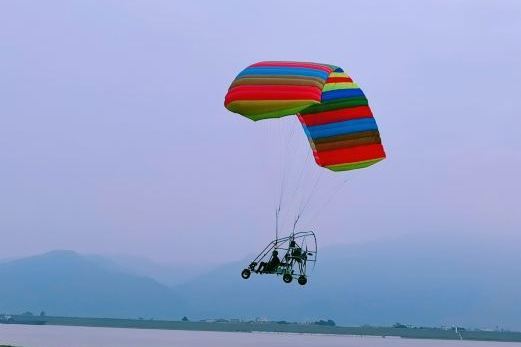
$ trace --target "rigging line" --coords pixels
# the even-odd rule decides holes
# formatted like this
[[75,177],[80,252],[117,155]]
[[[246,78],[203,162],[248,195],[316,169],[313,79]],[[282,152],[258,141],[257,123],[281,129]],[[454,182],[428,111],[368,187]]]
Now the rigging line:
[[[256,125],[262,129],[262,137],[255,142],[256,146],[255,149],[259,154],[259,160],[256,160],[256,164],[261,168],[271,161],[276,160],[271,156],[269,155],[271,150],[271,146],[266,146],[266,139],[273,138],[274,132],[273,123],[268,120],[264,122],[258,122],[261,124]],[[277,207],[277,200],[275,192],[272,196],[273,198],[273,206]]]
[[[309,148],[305,148],[306,153],[304,161],[303,161],[300,169],[299,172],[297,180],[295,181],[295,185],[290,196],[290,203],[293,203],[295,199],[296,194],[300,187],[300,182],[301,182],[304,175],[304,170],[306,169],[310,156],[311,156]],[[302,152],[302,148],[300,147],[297,155],[296,156],[298,159],[301,155],[299,154]]]
[[308,196],[314,181],[316,180],[317,172],[317,171],[314,166],[310,165],[306,171],[305,179],[302,186],[302,189],[300,189],[299,200],[297,211],[297,215],[299,213],[303,206],[307,196]]
[[[261,154],[262,161],[261,165],[265,165],[271,161],[275,161],[276,157],[274,158],[269,155],[272,150],[272,146],[266,146],[266,139],[273,139],[275,135],[275,130],[273,126],[273,123],[266,119],[266,122],[262,122],[263,128],[265,132],[265,135],[260,142],[259,147],[259,151]],[[274,191],[273,198],[273,204],[276,208],[277,204],[277,197]]]
[[297,224],[300,217],[300,216],[299,214],[294,222],[293,226],[292,233],[291,235],[293,236],[295,232],[296,224]]
[[287,176],[289,161],[290,163],[290,159],[288,159],[289,155],[288,156],[290,146],[291,144],[291,129],[288,125],[287,121],[286,120],[282,120],[281,131],[281,144],[283,164],[284,183]]
[[333,180],[333,184],[328,188],[327,189],[324,185],[323,193],[324,192],[320,198],[315,201],[319,202],[313,206],[309,211],[309,212],[314,211],[320,208],[333,196],[337,194],[339,190],[341,190],[343,185],[348,181],[348,178],[343,178],[339,181],[335,182]]
[[332,191],[329,192],[326,196],[326,200],[321,204],[314,209],[314,214],[309,214],[310,218],[307,218],[306,222],[309,223],[316,219],[326,206],[330,204],[337,195],[343,190],[350,178],[345,178],[343,181],[333,187]]
[[275,240],[276,243],[278,238],[278,213],[276,208],[275,213],[275,237],[276,235]]
[[304,162],[304,166],[302,168],[303,173],[299,179],[298,185],[295,188],[292,203],[296,216],[299,214],[301,210],[307,195],[308,195],[312,186],[317,173],[316,169],[314,165],[314,161],[311,160],[312,153],[306,146],[306,158]]
[[[278,122],[277,127],[277,142],[278,142],[277,146],[279,150],[278,152],[279,156],[280,164],[279,166],[281,171],[279,176],[280,178],[280,186],[279,197],[278,206],[279,210],[282,206],[283,192],[284,181],[285,177],[285,171],[284,164],[285,166],[284,155],[283,143],[282,124]],[[281,121],[283,120],[278,120]]]
[[306,155],[305,159],[301,168],[299,171],[299,174],[297,179],[292,182],[294,182],[294,186],[291,193],[289,195],[287,203],[288,207],[288,208],[293,209],[295,205],[296,195],[297,197],[297,192],[301,189],[301,185],[300,183],[302,179],[303,175],[309,156]]
[[282,218],[281,226],[284,225],[284,219],[288,214],[288,209],[290,206],[286,205],[292,200],[287,200],[291,198],[288,192],[291,191],[291,186],[288,182],[289,177],[292,175],[293,171],[294,163],[298,157],[290,154],[294,152],[294,149],[296,145],[294,140],[296,131],[296,127],[292,119],[287,119],[285,124],[283,136],[283,140],[284,146],[282,146],[283,150],[283,158],[284,162],[281,167],[283,168],[283,178],[281,182],[280,202],[283,214],[281,220]]
[[[312,148],[306,148],[308,149],[306,158],[305,163],[304,172],[301,183],[299,184],[299,188],[311,187],[315,176],[317,174],[316,165],[313,155]],[[305,193],[305,189],[299,189],[301,197],[300,200],[304,199],[303,193]],[[302,201],[299,202],[299,209],[302,204]]]
[[278,193],[278,200],[275,193],[275,207],[278,212],[278,225],[280,225],[280,220],[283,203],[284,187],[285,176],[284,161],[284,143],[283,128],[283,124],[280,119],[275,120],[270,120],[274,129],[275,137],[270,143],[276,147],[273,149],[276,154],[278,165],[276,166],[279,170],[279,174],[277,176],[280,181],[280,187]]
[[287,159],[286,161],[288,143],[288,139],[285,133],[284,125],[286,120],[280,119],[278,125],[279,134],[278,132],[279,154],[281,162],[280,165],[281,172],[279,177],[281,177],[280,183],[279,200],[278,205],[278,209],[284,212],[283,207],[285,193],[285,189],[287,172]]
[[[302,208],[299,213],[299,217],[304,213],[310,202],[315,193],[317,187],[323,174],[324,170],[323,169],[319,171],[318,172],[317,178],[310,194],[305,204]],[[298,221],[299,220],[295,221],[298,222]],[[296,222],[295,225],[296,227]]]
[[279,142],[279,152],[281,163],[280,167],[281,169],[281,181],[279,201],[279,206],[281,206],[283,198],[283,191],[285,183],[286,173],[286,168],[287,164],[286,157],[287,138],[285,138],[283,128],[284,124],[284,120],[280,120],[281,123],[278,128],[279,130],[278,138]]
[[312,197],[313,197],[315,192],[324,171],[320,168],[319,170],[318,168],[314,170],[316,171],[314,183],[310,192],[304,204],[304,200],[302,205],[299,213],[302,214],[310,202]]

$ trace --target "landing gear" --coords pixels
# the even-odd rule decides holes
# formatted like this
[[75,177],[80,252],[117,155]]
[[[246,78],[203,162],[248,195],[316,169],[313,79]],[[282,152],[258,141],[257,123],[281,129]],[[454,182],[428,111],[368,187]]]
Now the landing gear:
[[303,286],[307,283],[307,279],[306,276],[302,275],[300,276],[299,276],[297,281],[298,281],[299,284]]
[[241,277],[244,279],[248,279],[250,277],[251,273],[252,272],[248,269],[244,269],[241,273]]
[[289,273],[285,273],[283,276],[283,281],[286,283],[291,283],[293,278],[293,276]]

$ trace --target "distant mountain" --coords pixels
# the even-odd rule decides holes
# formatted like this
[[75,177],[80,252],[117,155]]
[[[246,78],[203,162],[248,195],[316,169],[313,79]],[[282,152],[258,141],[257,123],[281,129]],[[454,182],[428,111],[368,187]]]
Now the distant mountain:
[[70,251],[54,251],[42,255],[10,261],[0,264],[0,312],[8,312],[12,313],[28,311],[39,312],[43,310],[50,314],[57,315],[67,315],[113,317],[147,317],[168,318],[179,317],[182,311],[179,300],[172,289],[152,279],[109,270],[86,257]]
[[189,281],[213,269],[210,264],[173,264],[159,263],[146,258],[127,255],[112,255],[108,256],[94,255],[88,255],[87,258],[92,261],[111,271],[122,272],[129,274],[148,277],[152,278],[161,283],[172,287]]
[[[0,312],[46,311],[50,314],[108,317],[147,317],[177,319],[185,315],[192,319],[215,318],[238,318],[249,319],[260,317],[276,320],[303,321],[322,319],[332,319],[343,325],[381,324],[388,325],[397,322],[428,326],[455,325],[474,327],[500,327],[521,330],[521,255],[517,245],[506,240],[492,240],[471,235],[465,238],[427,237],[422,235],[383,242],[374,242],[361,245],[339,246],[320,249],[317,265],[306,286],[302,287],[296,283],[284,284],[280,277],[265,275],[243,280],[239,274],[248,261],[225,264],[172,288],[147,277],[146,265],[138,270],[143,276],[137,276],[104,258],[84,256],[68,251],[57,251],[38,256],[0,263]],[[180,278],[173,271],[171,278]]]

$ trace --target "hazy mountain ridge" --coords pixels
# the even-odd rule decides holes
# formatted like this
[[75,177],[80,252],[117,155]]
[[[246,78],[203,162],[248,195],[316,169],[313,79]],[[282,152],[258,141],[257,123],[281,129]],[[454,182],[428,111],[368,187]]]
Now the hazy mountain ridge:
[[171,287],[187,282],[213,269],[209,264],[204,265],[192,264],[176,264],[158,263],[147,258],[125,255],[112,255],[108,256],[94,255],[86,255],[88,259],[102,266],[106,269],[111,271],[122,272],[133,275],[150,277],[161,283]]
[[[194,319],[223,317],[251,319],[257,317],[279,320],[303,321],[330,318],[341,324],[391,324],[397,321],[427,326],[455,324],[474,327],[501,327],[521,330],[521,285],[512,279],[520,277],[521,256],[508,240],[492,243],[485,239],[464,238],[459,240],[421,237],[400,239],[349,246],[337,246],[320,250],[318,263],[307,286],[301,288],[297,283],[284,284],[280,277],[254,276],[248,280],[240,279],[240,272],[248,261],[225,264],[172,288],[152,279],[154,270],[149,277],[135,275],[107,265],[107,259],[101,264],[91,256],[82,256],[72,252],[60,251],[0,264],[0,278],[5,279],[0,290],[0,311],[15,312],[44,310],[50,314],[89,316],[137,317],[178,319],[184,315]],[[433,252],[424,253],[426,243]]]
[[0,265],[0,277],[2,281],[0,288],[0,312],[44,311],[57,315],[68,315],[114,317],[137,317],[141,316],[170,317],[179,308],[179,304],[170,288],[148,277],[143,277],[109,270],[72,251],[54,251],[45,254],[11,261]]

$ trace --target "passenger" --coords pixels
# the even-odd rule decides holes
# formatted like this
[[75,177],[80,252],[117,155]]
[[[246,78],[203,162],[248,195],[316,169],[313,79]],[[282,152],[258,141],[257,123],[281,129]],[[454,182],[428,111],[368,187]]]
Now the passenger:
[[259,273],[271,273],[275,272],[280,264],[280,260],[278,257],[278,251],[274,250],[272,253],[271,259],[266,263],[267,262],[261,262],[256,272]]

